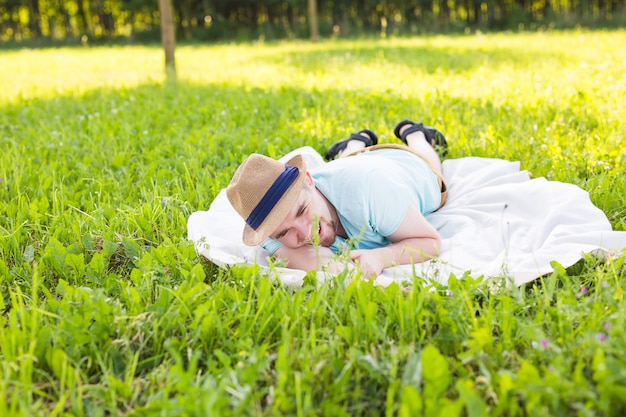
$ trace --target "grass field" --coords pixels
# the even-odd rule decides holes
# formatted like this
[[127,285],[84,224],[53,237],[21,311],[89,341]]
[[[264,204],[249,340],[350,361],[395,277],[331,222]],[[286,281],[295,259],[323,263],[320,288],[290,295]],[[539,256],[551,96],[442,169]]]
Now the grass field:
[[375,287],[368,281],[334,282],[293,290],[271,282],[252,267],[222,270],[200,261],[186,238],[186,220],[193,211],[206,209],[246,155],[255,151],[277,156],[304,144],[323,151],[334,141],[366,126],[378,132],[382,142],[393,142],[392,126],[403,118],[421,119],[442,129],[451,142],[449,158],[477,155],[517,160],[534,175],[578,184],[607,215],[615,230],[626,230],[626,48],[626,31],[480,35],[401,39],[182,46],[177,49],[178,82],[164,82],[160,48],[132,47],[0,51],[0,322],[0,416],[183,416],[260,415],[387,416],[618,416],[626,414],[626,259],[623,252],[604,262],[590,257],[567,269],[555,264],[555,272],[525,287],[490,293],[481,277],[451,278],[448,288],[424,288],[417,276],[410,290]]

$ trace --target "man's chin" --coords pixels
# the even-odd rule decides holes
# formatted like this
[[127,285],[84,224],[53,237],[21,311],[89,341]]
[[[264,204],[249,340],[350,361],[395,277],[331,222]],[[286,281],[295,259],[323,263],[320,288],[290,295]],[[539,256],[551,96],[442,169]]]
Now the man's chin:
[[320,242],[320,246],[325,247],[329,247],[334,243],[335,239],[335,235],[333,233],[332,236],[324,236],[324,239],[321,239]]

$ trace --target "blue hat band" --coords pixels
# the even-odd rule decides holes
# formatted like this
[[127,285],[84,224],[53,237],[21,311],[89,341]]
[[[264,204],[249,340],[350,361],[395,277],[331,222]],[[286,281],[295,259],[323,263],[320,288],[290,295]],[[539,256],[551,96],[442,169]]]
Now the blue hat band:
[[266,218],[287,190],[292,184],[298,176],[299,172],[298,168],[293,166],[285,165],[285,169],[277,178],[253,210],[245,221],[252,229],[256,230]]

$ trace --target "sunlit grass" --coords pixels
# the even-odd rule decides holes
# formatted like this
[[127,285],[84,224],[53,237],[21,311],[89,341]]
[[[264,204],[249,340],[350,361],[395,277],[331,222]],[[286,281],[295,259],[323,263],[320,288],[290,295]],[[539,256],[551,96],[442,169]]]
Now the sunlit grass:
[[[502,99],[518,96],[522,101],[532,96],[537,98],[564,97],[582,91],[610,93],[609,97],[620,98],[624,91],[623,48],[615,48],[626,39],[626,33],[622,32],[535,33],[514,35],[496,34],[459,37],[440,36],[346,41],[328,41],[318,44],[300,41],[265,44],[211,44],[177,47],[178,74],[181,79],[200,83],[221,84],[264,88],[293,86],[304,89],[369,89],[382,92],[390,89],[401,95],[430,94],[436,91],[454,97]],[[4,100],[25,96],[62,95],[64,91],[88,91],[95,88],[130,86],[163,80],[163,54],[159,47],[96,47],[6,51],[2,55],[2,75],[11,80],[0,94]]]
[[206,209],[247,154],[257,152],[281,154],[305,144],[322,151],[336,139],[365,127],[375,130],[384,142],[391,142],[394,123],[408,117],[439,126],[450,140],[450,157],[476,155],[517,160],[535,176],[575,183],[589,192],[594,203],[604,210],[615,229],[626,230],[626,49],[626,31],[507,34],[411,38],[180,46],[177,51],[178,83],[164,83],[162,51],[157,47],[69,48],[0,51],[0,215],[0,358],[0,391],[7,401],[0,403],[0,415],[184,415],[459,415],[460,410],[469,415],[622,415],[626,393],[624,279],[624,257],[616,254],[606,263],[590,257],[566,271],[557,265],[554,273],[527,287],[490,294],[478,277],[452,278],[448,288],[422,288],[419,278],[408,293],[356,281],[348,285],[339,281],[294,291],[266,280],[255,268],[218,269],[201,263],[186,238],[186,219],[193,211]]

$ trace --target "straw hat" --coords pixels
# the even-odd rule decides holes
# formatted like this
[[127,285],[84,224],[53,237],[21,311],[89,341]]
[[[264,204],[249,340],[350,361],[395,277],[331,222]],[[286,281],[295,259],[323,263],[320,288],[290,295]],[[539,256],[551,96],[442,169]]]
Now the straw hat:
[[296,203],[305,180],[306,165],[302,156],[298,155],[289,160],[286,164],[263,155],[257,154],[252,154],[239,166],[226,190],[227,197],[235,210],[246,222],[243,233],[243,242],[248,245],[254,246],[259,244],[273,233]]

